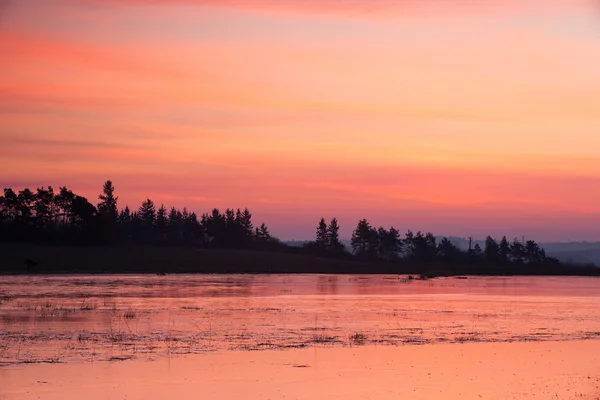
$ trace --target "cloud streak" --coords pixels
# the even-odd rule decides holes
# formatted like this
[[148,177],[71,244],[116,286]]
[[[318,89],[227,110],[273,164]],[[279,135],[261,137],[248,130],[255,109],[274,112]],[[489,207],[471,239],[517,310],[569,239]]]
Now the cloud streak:
[[441,16],[449,14],[486,15],[497,15],[501,13],[530,12],[561,12],[582,8],[591,9],[595,4],[590,0],[493,0],[487,1],[465,0],[316,0],[175,0],[101,0],[75,0],[80,3],[95,4],[110,4],[114,6],[149,6],[166,7],[175,5],[186,6],[202,6],[265,12],[310,13],[308,14],[369,18],[387,16],[409,16],[428,15]]

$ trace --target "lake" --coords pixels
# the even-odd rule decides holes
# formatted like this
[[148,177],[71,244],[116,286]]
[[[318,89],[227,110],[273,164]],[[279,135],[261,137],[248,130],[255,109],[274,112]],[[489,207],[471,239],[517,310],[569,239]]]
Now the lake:
[[0,276],[0,366],[40,363],[79,363],[132,360],[155,360],[163,357],[231,351],[371,346],[399,346],[448,343],[562,341],[600,339],[600,279],[573,277],[473,277],[409,280],[406,276],[360,275],[79,275],[75,276]]

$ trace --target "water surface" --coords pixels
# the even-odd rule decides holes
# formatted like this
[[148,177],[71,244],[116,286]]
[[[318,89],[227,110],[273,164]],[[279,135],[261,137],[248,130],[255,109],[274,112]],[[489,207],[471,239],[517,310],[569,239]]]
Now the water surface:
[[470,277],[466,279],[448,278],[420,281],[397,276],[366,275],[116,275],[36,276],[0,277],[0,364],[83,362],[156,358],[181,354],[203,353],[224,350],[262,350],[310,347],[385,345],[413,345],[429,343],[480,342],[509,342],[589,339],[600,338],[600,279],[572,277]]

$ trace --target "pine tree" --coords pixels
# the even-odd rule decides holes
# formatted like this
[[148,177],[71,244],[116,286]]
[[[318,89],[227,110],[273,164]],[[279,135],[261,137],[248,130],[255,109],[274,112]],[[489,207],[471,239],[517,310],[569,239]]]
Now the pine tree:
[[381,258],[387,260],[394,260],[398,258],[398,254],[402,251],[402,242],[399,231],[393,227],[388,230],[380,226],[377,231],[378,239],[378,253]]
[[112,181],[108,180],[103,184],[103,192],[98,197],[101,201],[98,205],[98,209],[99,215],[103,217],[112,222],[116,222],[118,215],[118,209],[117,207],[118,197],[114,195],[115,189],[113,185]]
[[327,227],[327,249],[330,253],[334,254],[338,254],[344,252],[344,245],[340,242],[339,237],[339,227],[337,219],[333,218],[330,223]]
[[242,213],[241,212],[240,223],[241,233],[243,238],[244,244],[248,244],[252,240],[253,234],[252,214],[246,207]]
[[202,218],[204,222],[204,227],[205,231],[208,236],[209,240],[214,247],[224,247],[226,243],[227,227],[226,223],[225,216],[220,213],[219,209],[214,208],[210,215],[206,214]]
[[509,259],[511,252],[510,246],[507,240],[506,236],[503,236],[500,242],[498,251],[500,260],[505,263],[509,261]]
[[323,252],[327,250],[329,246],[328,229],[327,225],[324,218],[321,218],[317,228],[316,235],[315,245],[318,250]]
[[487,236],[485,240],[485,246],[484,253],[485,257],[488,261],[493,263],[498,261],[499,257],[500,248],[498,244],[491,236]]
[[418,262],[423,263],[429,263],[434,259],[437,252],[437,245],[435,236],[431,233],[423,234],[420,230],[417,234],[412,237],[412,252],[411,256]]
[[161,241],[164,240],[166,233],[167,233],[168,221],[167,211],[164,205],[161,205],[156,214],[156,218],[155,227],[157,233]]
[[528,240],[524,246],[525,254],[525,258],[528,263],[539,264],[543,263],[546,258],[545,252],[536,242],[532,240]]
[[119,234],[121,241],[131,241],[133,232],[132,229],[132,218],[131,211],[127,205],[119,214],[118,218]]
[[138,215],[143,228],[148,234],[154,227],[156,216],[156,208],[152,200],[148,198],[142,204],[138,211]]
[[361,257],[374,258],[376,257],[379,245],[379,240],[377,230],[371,227],[366,219],[361,219],[358,224],[352,235],[351,246],[355,254]]
[[183,235],[183,214],[174,207],[171,208],[168,214],[167,227],[167,231],[168,241],[174,243],[178,243],[182,239]]
[[525,260],[525,249],[523,245],[518,239],[516,237],[510,247],[511,251],[511,258],[513,262],[519,264],[524,262]]
[[271,236],[270,232],[266,225],[262,222],[261,226],[256,228],[254,236],[256,241],[262,243],[270,241],[272,237]]
[[111,181],[109,180],[104,183],[102,193],[97,198],[102,201],[97,204],[99,219],[99,227],[102,241],[111,242],[116,239],[118,232],[117,220],[119,215],[117,205],[118,198],[114,194],[115,189]]
[[410,230],[409,229],[405,235],[405,238],[402,240],[402,244],[405,255],[409,257],[414,257],[415,251],[415,238],[414,233]]
[[447,238],[443,238],[438,245],[437,253],[444,261],[448,263],[452,263],[458,261],[460,253],[460,250]]

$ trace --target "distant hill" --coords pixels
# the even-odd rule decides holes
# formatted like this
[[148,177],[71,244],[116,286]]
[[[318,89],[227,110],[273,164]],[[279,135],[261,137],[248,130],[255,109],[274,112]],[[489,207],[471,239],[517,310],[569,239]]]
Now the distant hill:
[[[545,250],[547,255],[559,259],[560,261],[585,264],[591,263],[600,266],[600,242],[547,242],[549,243],[538,243]],[[453,237],[451,236],[447,238],[458,247],[463,250],[467,250],[469,246],[469,240],[461,237]],[[288,241],[287,244],[291,246],[301,246],[309,241]],[[483,250],[485,244],[485,240],[473,240],[472,246],[479,244]],[[347,239],[340,240],[346,247],[349,251],[351,248],[351,241]]]

